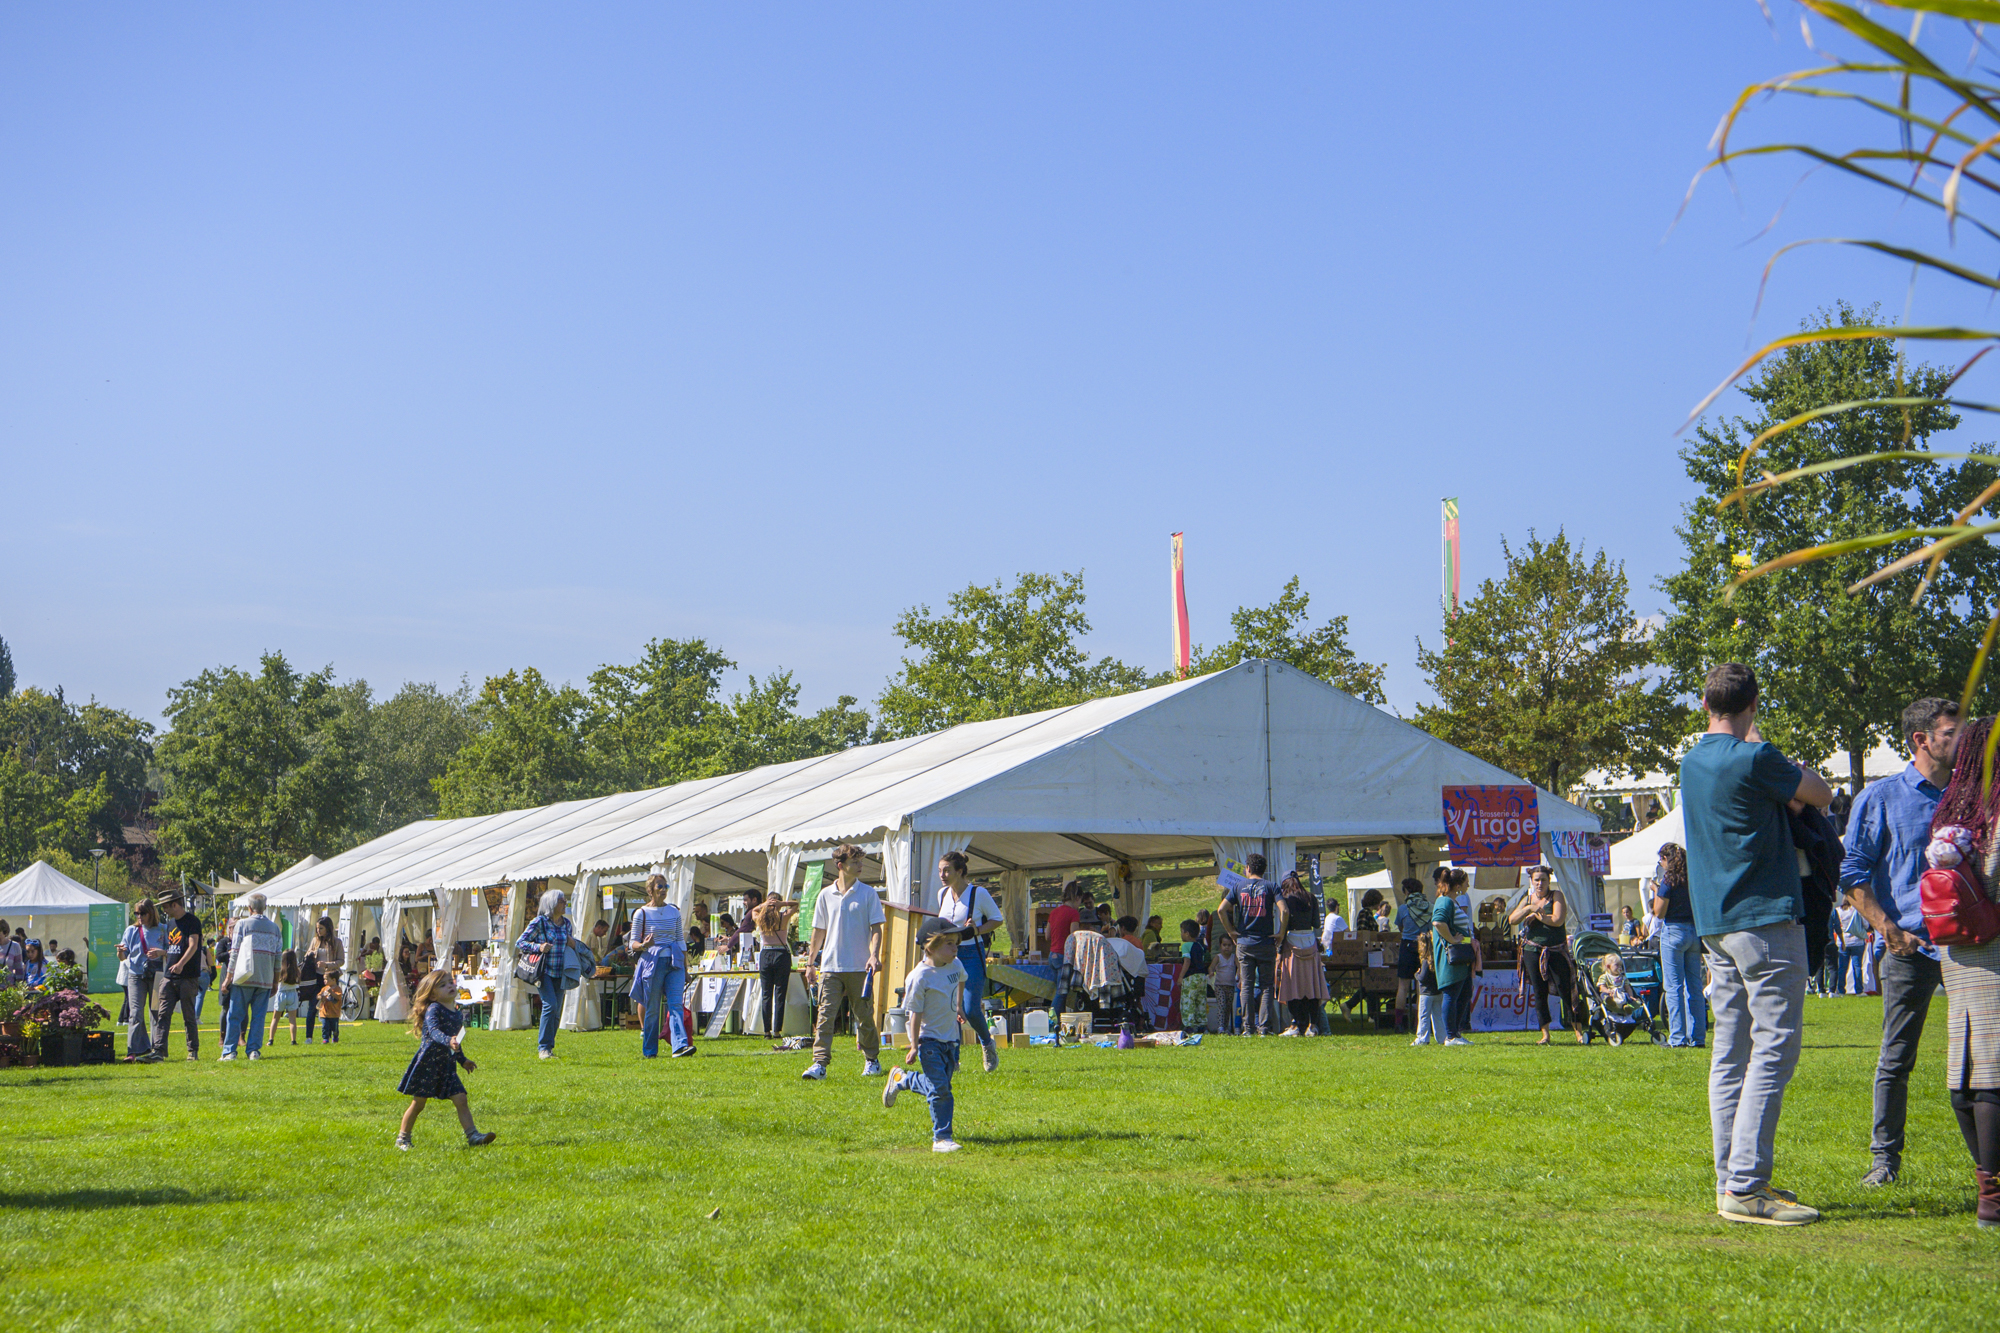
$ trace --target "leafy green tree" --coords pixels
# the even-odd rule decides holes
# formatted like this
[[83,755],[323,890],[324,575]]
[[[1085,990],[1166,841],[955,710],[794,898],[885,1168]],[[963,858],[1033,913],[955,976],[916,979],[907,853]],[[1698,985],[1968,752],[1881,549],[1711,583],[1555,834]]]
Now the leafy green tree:
[[331,667],[309,674],[298,673],[280,653],[267,653],[256,676],[231,667],[210,670],[170,690],[165,714],[171,725],[156,749],[167,787],[157,807],[167,873],[197,876],[234,872],[262,880],[309,854],[331,854],[351,824],[360,792],[360,754],[354,714],[333,681]]
[[1386,666],[1361,662],[1348,643],[1348,619],[1336,615],[1316,629],[1309,627],[1309,594],[1302,590],[1298,576],[1289,579],[1278,598],[1267,607],[1241,607],[1230,616],[1235,637],[1213,650],[1193,648],[1190,674],[1196,675],[1223,670],[1249,658],[1281,660],[1356,697],[1377,705],[1387,704],[1383,688]]
[[[1945,556],[1928,595],[1912,605],[1920,568],[1850,591],[1895,555],[1920,545],[1839,554],[1728,590],[1735,573],[1798,549],[1824,546],[1871,533],[1946,523],[1996,477],[1990,466],[1877,462],[1856,479],[1838,471],[1800,477],[1756,497],[1749,506],[1717,504],[1737,488],[1733,469],[1748,441],[1774,425],[1834,404],[1886,397],[1943,397],[1949,376],[1938,368],[1903,366],[1889,338],[1861,338],[1795,346],[1765,362],[1741,388],[1758,410],[1753,417],[1706,421],[1681,455],[1700,494],[1681,511],[1685,566],[1660,583],[1673,607],[1655,648],[1681,692],[1696,696],[1708,668],[1732,659],[1754,666],[1761,685],[1760,731],[1789,754],[1819,764],[1838,748],[1850,755],[1850,779],[1859,790],[1864,756],[1883,738],[1894,739],[1899,712],[1915,697],[1959,697],[1990,610],[2000,554],[1985,540],[1960,545]],[[1927,451],[1931,435],[1959,424],[1951,409],[1934,402],[1907,408],[1882,406],[1833,414],[1798,425],[1762,446],[1757,465],[1778,474],[1883,450]],[[1867,325],[1876,313],[1841,305],[1804,324],[1808,332]]]
[[16,674],[11,652],[4,638],[0,638],[0,700],[4,700],[13,693],[16,683]]
[[536,668],[529,668],[488,679],[471,709],[478,732],[449,759],[444,774],[435,781],[441,816],[465,817],[598,795],[607,790],[601,762],[590,746],[587,733],[592,710],[590,698],[571,685],[551,685]]
[[24,766],[12,752],[0,751],[0,869],[12,874],[38,859],[50,859],[59,852],[82,858],[98,841],[112,801],[107,780],[101,775],[90,785],[65,793],[59,778]]
[[950,597],[948,615],[934,616],[927,605],[911,608],[898,619],[894,628],[911,652],[878,701],[879,733],[884,739],[920,734],[967,722],[1029,713],[1138,689],[1150,683],[1148,672],[1108,657],[1091,661],[1079,642],[1089,632],[1082,572],[1056,575],[1021,573],[1012,589],[974,584]]
[[354,682],[361,695],[358,712],[362,735],[362,797],[350,838],[357,843],[416,821],[436,817],[440,805],[436,781],[444,776],[452,759],[477,733],[473,693],[468,682],[448,693],[431,682],[406,682],[393,696],[376,704],[369,700],[365,682]]
[[1519,552],[1502,540],[1505,573],[1498,581],[1487,579],[1450,624],[1451,639],[1435,651],[1418,644],[1418,663],[1441,704],[1417,708],[1416,724],[1446,741],[1561,795],[1592,768],[1641,772],[1664,764],[1689,728],[1691,715],[1664,684],[1649,684],[1641,675],[1653,660],[1646,633],[1631,611],[1624,568],[1601,552],[1589,558],[1562,533],[1545,544],[1532,532]]
[[638,662],[628,666],[605,665],[590,676],[589,742],[613,791],[662,786],[711,773],[713,756],[728,736],[728,710],[721,700],[721,675],[736,664],[701,640],[660,639],[647,642]]
[[31,686],[0,699],[0,744],[24,769],[51,778],[64,801],[81,791],[94,790],[102,779],[107,798],[91,804],[90,841],[113,847],[122,846],[122,824],[137,819],[146,799],[147,770],[152,758],[150,723],[93,701],[80,707],[68,701],[60,687],[51,693]]
[[854,696],[840,696],[836,703],[809,715],[797,711],[799,688],[790,672],[778,671],[761,681],[751,675],[747,690],[731,696],[722,736],[705,761],[709,775],[818,756],[867,742],[872,727],[869,713],[857,708]]

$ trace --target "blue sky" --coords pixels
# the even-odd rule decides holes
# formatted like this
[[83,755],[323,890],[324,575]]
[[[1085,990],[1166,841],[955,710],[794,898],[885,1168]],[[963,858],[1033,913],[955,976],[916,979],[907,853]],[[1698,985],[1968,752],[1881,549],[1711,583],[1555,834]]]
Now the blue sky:
[[[1677,6],[1022,5],[1018,6],[10,6],[0,17],[0,415],[0,626],[23,678],[157,716],[169,684],[269,649],[389,688],[529,665],[572,680],[658,636],[706,637],[752,671],[793,668],[812,703],[876,695],[898,660],[897,613],[1024,570],[1086,570],[1094,650],[1161,667],[1169,659],[1168,533],[1185,529],[1195,639],[1226,638],[1228,613],[1301,575],[1319,614],[1342,613],[1402,712],[1426,697],[1413,652],[1438,619],[1438,497],[1462,497],[1469,584],[1499,567],[1499,538],[1562,528],[1626,561],[1641,613],[1677,557],[1677,426],[1750,345],[1838,297],[1902,309],[1908,275],[1856,257],[1812,253],[1782,267],[1752,320],[1767,217],[1798,173],[1749,172],[1741,199],[1711,185],[1668,233],[1719,113],[1742,85],[1808,61],[1790,14],[1769,26],[1753,0],[1694,0]],[[1856,226],[1851,196],[1818,182],[1790,204],[1807,232]]]

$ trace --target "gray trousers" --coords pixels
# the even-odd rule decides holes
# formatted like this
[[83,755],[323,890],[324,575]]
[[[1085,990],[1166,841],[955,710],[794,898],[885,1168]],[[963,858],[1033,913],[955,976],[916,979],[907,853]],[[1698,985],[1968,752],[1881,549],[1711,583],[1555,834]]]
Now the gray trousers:
[[1900,1170],[1905,1138],[1909,1079],[1915,1067],[1925,1021],[1933,999],[1941,984],[1940,962],[1921,953],[1906,957],[1885,951],[1877,968],[1883,1001],[1883,1031],[1874,1086],[1874,1115],[1871,1154],[1874,1163]]
[[1715,1014],[1709,1092],[1717,1189],[1744,1195],[1770,1184],[1775,1138],[1785,1090],[1799,1059],[1807,975],[1807,949],[1803,926],[1791,923],[1703,937],[1712,983],[1710,1001]]
[[129,979],[126,984],[126,997],[128,1014],[127,1056],[136,1056],[151,1054],[152,1044],[147,1021],[150,996],[150,989],[143,975],[137,978]]

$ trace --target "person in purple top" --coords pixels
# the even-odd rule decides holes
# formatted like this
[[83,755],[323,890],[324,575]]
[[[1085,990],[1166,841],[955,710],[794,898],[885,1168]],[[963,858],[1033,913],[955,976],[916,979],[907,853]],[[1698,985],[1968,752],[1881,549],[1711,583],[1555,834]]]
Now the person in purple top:
[[1887,946],[1877,971],[1883,1002],[1883,1029],[1874,1086],[1871,1166],[1861,1183],[1879,1187],[1897,1181],[1904,1146],[1909,1084],[1930,1005],[1941,984],[1940,962],[1925,927],[1919,887],[1933,817],[1952,772],[1959,726],[1959,707],[1948,699],[1922,698],[1904,710],[1901,729],[1913,757],[1902,773],[1865,785],[1850,807],[1840,885]]

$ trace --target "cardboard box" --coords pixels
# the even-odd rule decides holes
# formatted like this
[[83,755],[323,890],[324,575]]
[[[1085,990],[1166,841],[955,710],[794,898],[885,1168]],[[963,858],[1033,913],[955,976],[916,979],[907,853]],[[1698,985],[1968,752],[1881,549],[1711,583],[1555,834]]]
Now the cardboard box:
[[1400,931],[1384,931],[1377,933],[1375,937],[1378,944],[1392,959],[1400,949],[1402,938]]
[[1367,946],[1349,933],[1348,937],[1335,939],[1329,942],[1326,951],[1326,962],[1334,967],[1357,968],[1366,966]]
[[1009,1039],[1011,1046],[1020,1049],[1028,1049],[1031,1045],[1031,1038],[1026,1032],[1012,1034]]
[[1397,989],[1398,978],[1394,967],[1371,967],[1365,970],[1363,978],[1363,989],[1372,992],[1392,993]]

